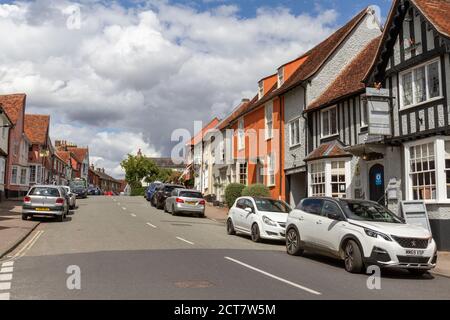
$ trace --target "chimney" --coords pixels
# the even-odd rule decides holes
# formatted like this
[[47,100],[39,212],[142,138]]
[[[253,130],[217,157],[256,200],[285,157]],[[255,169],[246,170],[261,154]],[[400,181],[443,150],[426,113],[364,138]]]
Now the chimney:
[[242,105],[243,104],[250,102],[250,99],[246,98],[243,98],[241,101]]

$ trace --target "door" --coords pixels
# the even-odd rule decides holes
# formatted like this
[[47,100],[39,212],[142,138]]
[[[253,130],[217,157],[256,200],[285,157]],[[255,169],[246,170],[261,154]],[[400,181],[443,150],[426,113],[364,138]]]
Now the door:
[[242,230],[243,228],[243,222],[245,211],[244,212],[245,204],[245,199],[239,199],[236,204],[236,206],[232,207],[232,215],[234,223],[235,228],[239,230]]
[[251,228],[251,225],[254,220],[254,215],[256,214],[255,207],[252,201],[248,199],[245,199],[245,208],[243,209],[250,208],[252,211],[252,213],[250,213],[244,210],[243,223],[243,228],[248,232],[250,232]]
[[375,164],[370,168],[369,175],[369,190],[370,200],[377,202],[384,205],[385,200],[384,195],[385,197],[384,176],[384,166],[380,164]]

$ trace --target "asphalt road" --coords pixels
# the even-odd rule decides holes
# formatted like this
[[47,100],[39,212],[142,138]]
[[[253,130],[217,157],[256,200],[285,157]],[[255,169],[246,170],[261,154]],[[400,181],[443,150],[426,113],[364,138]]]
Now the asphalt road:
[[[384,271],[381,280],[381,289],[371,290],[367,287],[368,275],[356,275],[347,273],[339,261],[309,254],[303,257],[291,257],[286,254],[283,243],[252,244],[248,237],[227,235],[223,224],[207,219],[173,216],[151,207],[143,198],[119,197],[92,197],[86,200],[79,200],[79,207],[63,224],[42,218],[43,223],[8,257],[0,262],[0,267],[5,271],[1,274],[12,274],[11,279],[3,277],[11,286],[0,285],[0,298],[19,299],[178,299],[182,300],[203,299],[272,299],[276,300],[325,299],[450,299],[450,279],[429,274],[423,277],[415,277],[406,272]],[[80,271],[80,289],[67,289],[75,283],[72,273],[67,273],[68,269],[72,272]]]

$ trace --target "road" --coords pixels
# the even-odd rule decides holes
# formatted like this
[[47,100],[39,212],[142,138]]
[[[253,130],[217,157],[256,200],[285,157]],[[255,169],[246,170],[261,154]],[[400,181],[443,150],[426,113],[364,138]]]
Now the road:
[[[406,272],[383,272],[380,290],[369,290],[367,286],[368,275],[356,275],[347,273],[339,261],[309,254],[303,257],[294,257],[286,255],[283,243],[254,244],[245,236],[227,236],[224,224],[207,219],[173,216],[151,207],[142,197],[92,197],[85,200],[79,200],[79,208],[61,224],[45,219],[31,235],[13,252],[0,262],[3,272],[3,287],[0,293],[7,299],[167,299],[175,300],[209,299],[271,299],[278,300],[321,299],[450,299],[450,279],[438,276],[413,277]],[[68,269],[80,271],[80,289],[68,290]]]

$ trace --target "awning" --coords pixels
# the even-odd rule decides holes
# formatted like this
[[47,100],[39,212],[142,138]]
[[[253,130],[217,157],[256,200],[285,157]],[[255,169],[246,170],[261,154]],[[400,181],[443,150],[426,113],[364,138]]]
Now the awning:
[[349,157],[353,156],[345,150],[345,146],[338,140],[335,140],[330,142],[324,143],[322,144],[313,151],[305,158],[305,162],[307,162],[327,158],[334,158]]
[[374,156],[383,157],[384,155],[386,146],[383,144],[375,143],[371,143],[373,144],[361,144],[345,147],[344,150],[354,155],[362,158],[366,157],[370,157],[371,158]]

